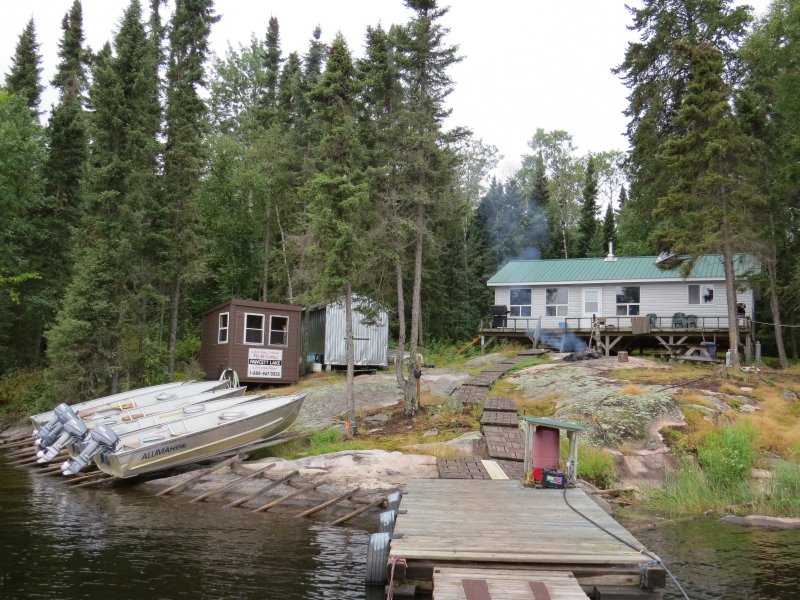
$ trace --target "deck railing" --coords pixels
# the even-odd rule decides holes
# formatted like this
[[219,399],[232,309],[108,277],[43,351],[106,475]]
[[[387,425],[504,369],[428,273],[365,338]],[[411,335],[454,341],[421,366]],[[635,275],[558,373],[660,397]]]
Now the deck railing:
[[[651,321],[651,332],[690,331],[727,331],[729,320],[727,316],[699,316],[694,319],[670,317],[654,317]],[[487,323],[482,322],[482,330],[493,332],[529,332],[538,334],[541,321],[541,317],[507,317],[505,321],[506,325],[501,327],[494,327],[491,321]],[[541,324],[541,330],[588,331],[592,329],[593,318],[589,317],[567,317],[563,319],[564,326],[551,327]],[[629,332],[633,330],[631,317],[599,317],[606,322],[599,325],[601,331],[611,333],[615,331]],[[747,317],[740,317],[736,320],[739,331],[748,331],[751,327],[751,319]],[[550,320],[554,317],[545,317]]]

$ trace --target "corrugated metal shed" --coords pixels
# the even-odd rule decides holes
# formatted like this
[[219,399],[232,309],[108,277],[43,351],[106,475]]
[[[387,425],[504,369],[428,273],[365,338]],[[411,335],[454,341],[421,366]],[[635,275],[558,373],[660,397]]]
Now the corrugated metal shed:
[[[347,364],[346,343],[346,315],[344,300],[334,303],[329,303],[312,308],[308,313],[309,343],[308,354],[324,355],[324,365],[344,366]],[[382,309],[378,312],[376,325],[364,324],[365,315],[358,310],[358,304],[365,301],[354,295],[353,326],[355,365],[388,367],[388,349],[389,325],[388,312]]]
[[[488,282],[489,286],[512,284],[531,284],[557,282],[587,282],[620,281],[635,282],[653,280],[683,279],[679,270],[663,270],[658,268],[655,256],[641,256],[639,257],[618,257],[613,261],[608,261],[602,258],[533,260],[529,261],[511,261],[501,268]],[[688,279],[724,279],[724,269],[721,255],[708,255],[698,258]],[[760,272],[760,265],[754,257],[747,255],[737,255],[735,263],[737,276],[743,275],[749,271]]]

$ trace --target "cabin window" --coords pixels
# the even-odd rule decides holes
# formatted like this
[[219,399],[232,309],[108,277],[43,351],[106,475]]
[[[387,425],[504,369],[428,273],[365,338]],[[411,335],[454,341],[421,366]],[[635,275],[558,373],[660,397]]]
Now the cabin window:
[[568,288],[546,288],[546,301],[545,312],[546,316],[568,316],[568,301],[569,297]]
[[256,314],[251,314],[245,313],[245,325],[244,344],[263,345],[264,337],[264,315]]
[[621,316],[635,316],[640,314],[640,286],[621,286],[616,288],[616,315]]
[[288,346],[288,317],[274,316],[270,316],[270,338],[269,345]]
[[532,295],[530,289],[518,289],[512,288],[510,291],[510,314],[514,317],[527,317],[531,316],[531,301]]
[[222,313],[219,315],[218,334],[218,343],[223,344],[228,342],[229,317],[229,313]]
[[714,304],[714,286],[706,284],[693,284],[688,286],[688,304],[692,305],[703,304]]

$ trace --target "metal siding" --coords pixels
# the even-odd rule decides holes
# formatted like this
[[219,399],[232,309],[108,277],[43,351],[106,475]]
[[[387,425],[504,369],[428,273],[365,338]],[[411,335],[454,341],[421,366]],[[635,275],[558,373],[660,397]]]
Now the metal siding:
[[[384,310],[379,313],[380,325],[374,326],[367,326],[361,322],[363,315],[356,308],[357,300],[354,296],[353,325],[353,338],[370,338],[366,340],[358,340],[354,342],[355,354],[355,365],[362,366],[388,366],[388,313]],[[330,303],[326,306],[325,347],[325,364],[341,366],[347,365],[346,342],[346,313],[343,299],[340,303]]]
[[309,332],[308,354],[325,354],[325,343],[326,307],[310,310],[307,317],[307,324]]
[[[527,261],[511,261],[489,280],[488,284],[504,284],[542,282],[625,281],[683,279],[678,270],[666,271],[659,269],[655,262],[657,256],[644,257],[617,257],[617,261],[606,261],[602,258],[576,259],[562,259]],[[719,255],[709,255],[698,258],[689,279],[698,280],[724,277],[724,269]],[[738,256],[735,265],[737,275],[742,275],[749,270],[760,271],[760,266],[754,258],[747,256]]]

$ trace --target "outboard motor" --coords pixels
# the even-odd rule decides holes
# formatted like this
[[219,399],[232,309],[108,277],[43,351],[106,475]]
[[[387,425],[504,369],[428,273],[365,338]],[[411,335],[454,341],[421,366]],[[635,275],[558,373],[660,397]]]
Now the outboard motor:
[[[60,433],[61,427],[65,421],[76,416],[72,408],[64,402],[54,408],[54,414],[48,422],[33,433],[33,437],[37,440],[36,444],[42,448],[49,446],[57,439]],[[65,419],[61,419],[64,414],[70,415]],[[53,432],[55,428],[59,428],[57,432]],[[51,440],[44,442],[46,438]]]
[[47,463],[59,453],[63,447],[69,443],[80,443],[86,436],[89,430],[84,423],[78,418],[70,418],[63,426],[63,431],[58,439],[47,450],[43,452],[37,462],[42,463]]
[[62,466],[62,471],[64,475],[72,475],[77,473],[97,454],[105,455],[113,453],[119,440],[115,432],[109,427],[105,425],[100,425],[91,432],[90,439],[82,453],[70,461],[66,461]]

